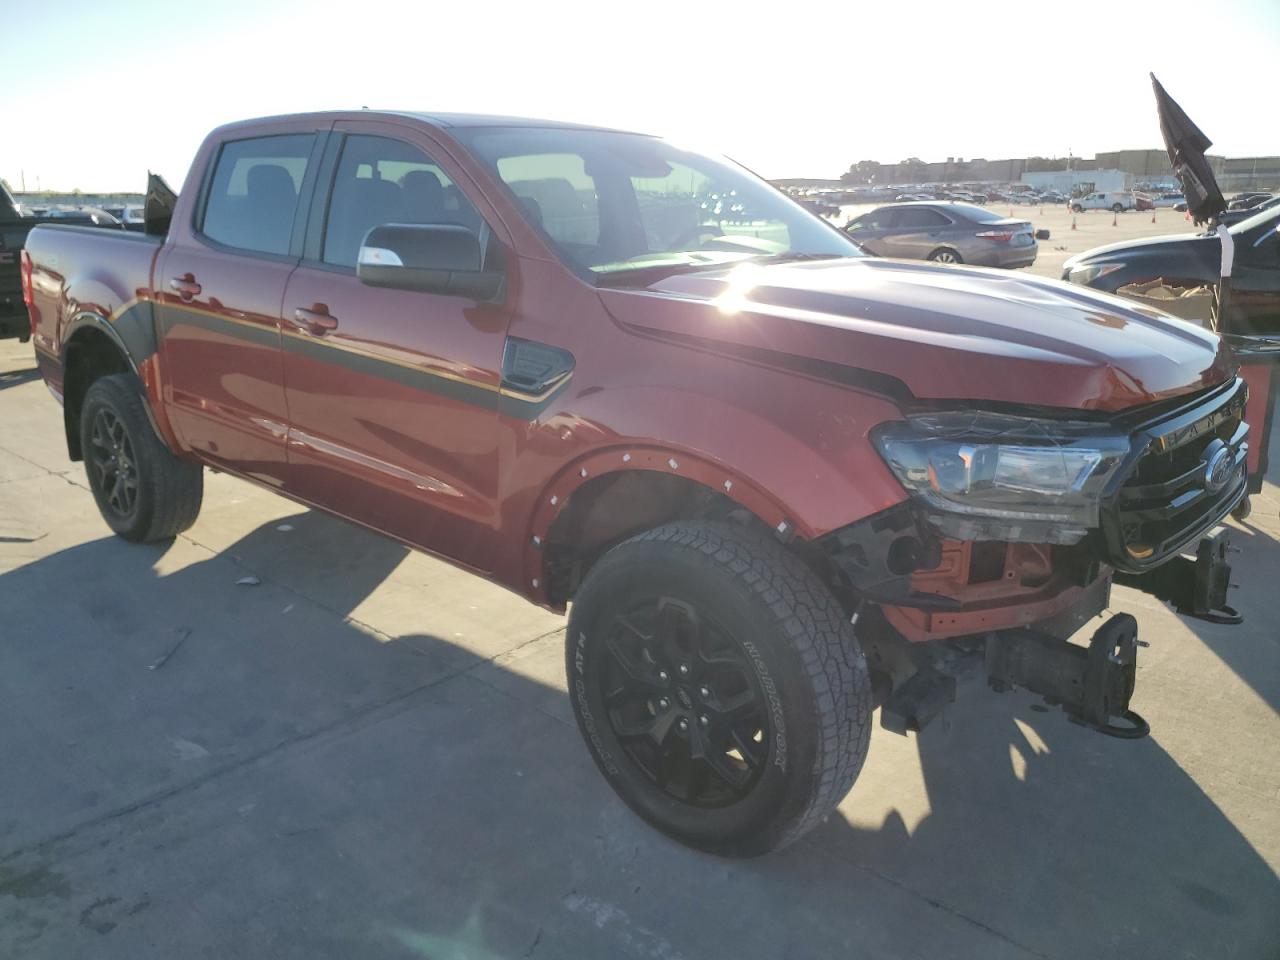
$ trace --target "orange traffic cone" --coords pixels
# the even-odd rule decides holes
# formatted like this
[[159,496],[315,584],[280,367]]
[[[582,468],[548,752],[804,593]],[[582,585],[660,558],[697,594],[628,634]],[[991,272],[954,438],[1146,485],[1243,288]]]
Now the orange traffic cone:
[[1153,207],[1151,221],[1152,223],[1156,223],[1156,215],[1155,210]]
[[1113,227],[1118,225],[1118,213],[1113,212]]
[[1071,225],[1071,230],[1076,230],[1077,228],[1076,216],[1073,214]]

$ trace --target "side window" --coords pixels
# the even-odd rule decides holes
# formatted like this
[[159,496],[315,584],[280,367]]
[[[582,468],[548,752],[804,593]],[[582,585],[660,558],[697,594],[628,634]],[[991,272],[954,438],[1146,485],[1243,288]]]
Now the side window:
[[897,219],[896,215],[899,211],[889,208],[883,208],[863,215],[856,219],[849,227],[850,232],[888,229],[895,225]]
[[907,208],[898,211],[898,226],[905,228],[928,228],[950,224],[950,220],[942,214],[934,210],[923,208]]
[[204,210],[201,231],[208,238],[223,244],[249,251],[276,254],[288,254],[300,190],[315,140],[314,134],[273,136],[229,142],[223,145],[217,159]]
[[596,248],[600,238],[600,217],[595,180],[586,172],[584,157],[570,153],[544,153],[502,157],[496,161],[499,175],[516,196],[531,221],[540,226],[555,241],[569,247]]
[[481,223],[479,214],[456,185],[430,157],[417,147],[397,140],[378,136],[351,135],[346,138],[335,173],[325,229],[322,259],[331,264],[354,267],[362,241],[371,228],[387,223],[454,224],[479,232]]

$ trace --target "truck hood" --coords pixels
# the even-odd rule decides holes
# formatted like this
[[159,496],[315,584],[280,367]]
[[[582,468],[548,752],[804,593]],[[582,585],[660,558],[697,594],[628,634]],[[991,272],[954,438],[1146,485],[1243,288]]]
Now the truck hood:
[[848,373],[841,378],[924,400],[1000,403],[1111,412],[1194,392],[1229,379],[1235,365],[1219,338],[1189,323],[1112,296],[1026,274],[869,258],[766,265],[750,263],[665,277],[641,289],[601,289],[602,301],[617,321],[629,328],[823,376]]

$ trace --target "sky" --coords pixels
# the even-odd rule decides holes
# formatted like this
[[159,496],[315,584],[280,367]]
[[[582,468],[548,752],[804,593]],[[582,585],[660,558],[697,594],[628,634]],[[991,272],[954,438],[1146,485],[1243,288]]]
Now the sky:
[[0,175],[16,189],[143,190],[148,168],[179,187],[201,140],[217,124],[250,117],[319,109],[378,108],[478,112],[572,120],[657,133],[728,155],[767,177],[836,177],[856,160],[1092,155],[1098,151],[1161,145],[1147,72],[1152,71],[1214,142],[1213,152],[1229,156],[1280,155],[1274,93],[1280,83],[1280,0],[1004,2],[790,2],[691,0],[682,3],[426,0],[217,0],[200,4],[169,0],[45,0],[2,7],[0,65],[6,88],[0,118]]

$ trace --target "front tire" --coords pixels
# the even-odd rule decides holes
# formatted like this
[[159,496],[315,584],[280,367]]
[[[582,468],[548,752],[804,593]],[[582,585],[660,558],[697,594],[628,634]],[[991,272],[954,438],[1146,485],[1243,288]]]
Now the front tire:
[[89,484],[104,520],[119,537],[134,542],[150,542],[169,539],[193,525],[202,504],[202,467],[176,458],[157,436],[147,416],[135,377],[129,374],[116,374],[96,379],[86,393],[80,416],[81,445]]
[[624,802],[656,828],[693,847],[724,855],[755,856],[796,840],[827,817],[852,786],[865,759],[870,733],[871,696],[866,662],[841,607],[812,571],[768,535],[729,524],[676,523],[643,533],[613,548],[592,568],[575,597],[569,622],[566,662],[571,703],[580,729],[598,767]]

